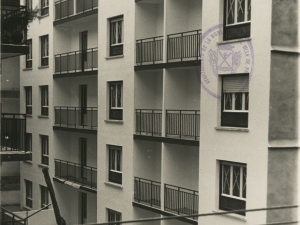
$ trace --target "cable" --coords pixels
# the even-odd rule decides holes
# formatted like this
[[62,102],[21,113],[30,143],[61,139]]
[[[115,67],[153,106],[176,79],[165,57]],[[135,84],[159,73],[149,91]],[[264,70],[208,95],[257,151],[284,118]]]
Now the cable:
[[[248,212],[265,211],[269,210],[288,209],[293,208],[297,208],[300,206],[298,205],[289,205],[285,206],[280,206],[274,207],[262,208],[243,210],[235,210],[223,212],[206,213],[202,214],[186,215],[182,216],[180,215],[176,216],[172,216],[161,218],[162,217],[148,218],[135,220],[121,221],[114,222],[94,223],[90,223],[84,225],[97,225],[124,224],[128,223],[145,222],[155,221],[166,220],[176,219],[180,218],[199,217],[209,216],[222,215],[235,213]],[[297,222],[298,221],[292,221],[290,222],[285,222],[269,224],[265,224],[265,225],[286,224],[293,224]]]

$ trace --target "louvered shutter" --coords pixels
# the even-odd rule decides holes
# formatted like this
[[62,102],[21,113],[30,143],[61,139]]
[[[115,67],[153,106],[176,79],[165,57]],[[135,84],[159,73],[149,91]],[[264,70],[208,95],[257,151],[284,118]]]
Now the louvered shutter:
[[229,77],[224,76],[223,79],[223,93],[230,93],[245,92],[249,92],[249,76],[227,76]]

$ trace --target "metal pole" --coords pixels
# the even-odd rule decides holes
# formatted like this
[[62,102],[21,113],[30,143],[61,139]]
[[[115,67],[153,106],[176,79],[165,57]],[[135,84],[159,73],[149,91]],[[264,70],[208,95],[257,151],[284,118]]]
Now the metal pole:
[[56,220],[57,225],[66,225],[66,223],[64,219],[60,214],[60,212],[58,204],[56,200],[55,194],[51,181],[49,174],[48,168],[43,168],[42,171],[44,175],[45,181],[47,185],[48,189],[51,199],[53,206],[53,208]]

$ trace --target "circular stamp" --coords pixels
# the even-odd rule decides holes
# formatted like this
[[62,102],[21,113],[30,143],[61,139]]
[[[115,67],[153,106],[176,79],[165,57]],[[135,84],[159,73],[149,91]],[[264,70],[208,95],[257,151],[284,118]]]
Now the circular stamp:
[[219,99],[222,97],[217,93],[217,87],[216,89],[220,75],[227,74],[249,74],[249,80],[250,82],[253,74],[254,66],[254,54],[253,47],[251,41],[243,39],[239,39],[239,41],[230,42],[221,42],[223,34],[223,23],[212,27],[206,31],[202,34],[201,45],[201,68],[198,72],[198,77],[201,81],[201,87],[205,90],[212,96]]

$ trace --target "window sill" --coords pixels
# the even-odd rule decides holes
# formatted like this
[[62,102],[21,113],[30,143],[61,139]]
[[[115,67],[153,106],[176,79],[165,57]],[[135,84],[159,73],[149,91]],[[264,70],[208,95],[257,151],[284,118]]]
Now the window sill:
[[214,130],[219,130],[234,131],[249,132],[249,129],[247,128],[233,127],[223,127],[219,126],[214,128],[216,129]]
[[26,114],[26,117],[32,118],[33,117],[32,114]]
[[[246,222],[247,220],[245,216],[240,215],[232,213],[230,214],[222,214],[219,216],[224,216],[239,220]],[[213,213],[227,212],[226,211],[220,210],[212,210]]]
[[105,122],[110,123],[116,123],[123,124],[124,121],[122,120],[118,120],[106,119],[108,120],[104,120]]
[[38,118],[49,118],[49,116],[43,115],[39,115]]
[[115,183],[107,181],[104,181],[105,184],[109,186],[112,186],[118,188],[123,189],[123,186],[120,184]]
[[38,163],[38,165],[37,163],[38,167],[45,168],[49,168],[49,165]]
[[118,55],[116,56],[109,56],[104,58],[107,60],[118,58],[122,58],[125,56],[123,55]]
[[31,68],[24,68],[23,71],[31,71],[33,69]]
[[32,166],[33,162],[29,160],[24,160],[26,161],[22,161],[27,164],[31,164]]
[[49,68],[49,66],[39,66],[38,69],[44,69]]
[[250,37],[246,38],[243,38],[231,40],[217,42],[217,45],[227,44],[230,43],[240,42],[249,41],[253,39]]

